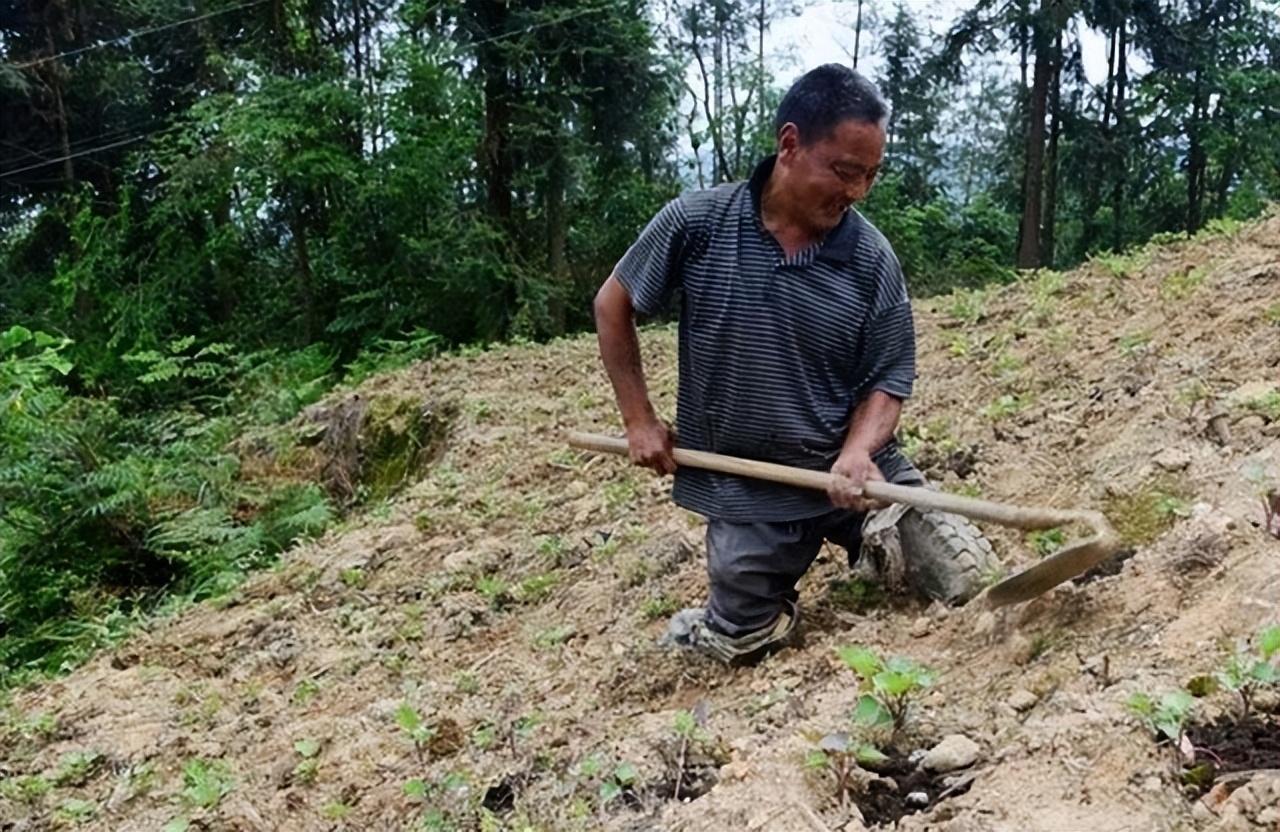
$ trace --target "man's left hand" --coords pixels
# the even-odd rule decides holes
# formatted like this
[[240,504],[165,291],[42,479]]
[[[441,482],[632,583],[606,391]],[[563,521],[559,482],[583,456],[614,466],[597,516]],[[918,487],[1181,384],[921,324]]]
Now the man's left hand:
[[828,494],[833,504],[839,507],[862,513],[886,507],[889,503],[862,496],[861,489],[867,481],[883,481],[884,477],[867,452],[855,449],[843,452],[831,469],[832,483],[828,490]]

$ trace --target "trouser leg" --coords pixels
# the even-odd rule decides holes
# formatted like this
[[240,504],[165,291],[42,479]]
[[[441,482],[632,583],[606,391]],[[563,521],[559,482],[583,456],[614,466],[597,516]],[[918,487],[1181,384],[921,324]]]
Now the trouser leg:
[[809,520],[791,522],[738,524],[712,519],[707,527],[707,548],[710,594],[707,610],[708,621],[712,628],[728,636],[738,637],[771,625],[789,602],[794,603],[797,596],[795,585],[815,558],[822,541]]

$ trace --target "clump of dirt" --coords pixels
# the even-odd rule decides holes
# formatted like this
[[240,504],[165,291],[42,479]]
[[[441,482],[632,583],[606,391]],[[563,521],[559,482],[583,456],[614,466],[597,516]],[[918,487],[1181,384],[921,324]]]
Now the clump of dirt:
[[1214,776],[1243,771],[1280,770],[1280,721],[1268,716],[1243,719],[1225,715],[1206,723],[1194,724],[1185,729],[1187,736],[1196,751],[1198,761],[1207,757]]
[[932,810],[943,801],[968,792],[977,776],[971,772],[931,773],[918,766],[904,755],[892,754],[888,762],[877,768],[878,777],[870,782],[866,792],[854,798],[867,825],[874,827],[897,826],[902,817]]
[[419,477],[427,465],[441,454],[449,430],[457,416],[457,404],[410,391],[381,391],[365,392],[357,391],[320,402],[305,409],[290,427],[289,435],[296,438],[296,444],[274,452],[278,457],[288,457],[295,468],[310,470],[312,479],[319,480],[336,504],[345,508],[384,499]]

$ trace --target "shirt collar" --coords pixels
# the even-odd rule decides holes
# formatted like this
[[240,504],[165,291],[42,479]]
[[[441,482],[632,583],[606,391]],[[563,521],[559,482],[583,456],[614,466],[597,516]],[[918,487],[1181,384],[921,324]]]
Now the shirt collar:
[[[815,257],[835,263],[852,262],[858,241],[861,219],[856,210],[851,208],[844,213],[839,224],[827,233]],[[763,191],[775,167],[777,155],[772,153],[757,164],[748,182],[752,211],[763,229],[760,207]]]

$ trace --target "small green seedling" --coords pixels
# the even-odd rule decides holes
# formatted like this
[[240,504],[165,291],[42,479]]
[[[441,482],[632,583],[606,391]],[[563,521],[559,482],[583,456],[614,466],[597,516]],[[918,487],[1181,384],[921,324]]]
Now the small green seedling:
[[511,601],[510,587],[504,580],[497,576],[486,575],[477,577],[474,584],[476,591],[488,600],[492,609],[500,610]]
[[838,649],[837,653],[841,660],[860,677],[863,692],[856,705],[853,716],[855,723],[873,729],[890,728],[890,741],[895,739],[906,723],[911,704],[920,692],[934,683],[936,673],[908,658],[895,656],[884,660],[868,648],[860,646],[847,646]]
[[97,803],[77,798],[69,798],[60,803],[56,813],[59,818],[73,824],[80,824],[86,822],[95,816],[99,808]]
[[1034,531],[1027,533],[1026,538],[1028,545],[1042,558],[1054,554],[1066,543],[1066,533],[1060,528],[1053,528],[1042,531]]
[[60,786],[77,786],[82,785],[91,777],[104,761],[103,757],[95,751],[81,751],[68,754],[60,761],[59,765],[52,777],[53,784]]
[[872,744],[855,741],[846,733],[832,733],[823,737],[816,748],[806,756],[805,765],[811,770],[825,773],[832,778],[836,798],[842,807],[858,792],[858,782],[853,776],[858,768],[879,769],[890,759]]
[[600,785],[599,793],[602,806],[606,805],[633,788],[637,778],[637,771],[632,764],[624,762],[617,765],[610,776],[605,779]]
[[434,728],[426,724],[417,710],[407,702],[402,702],[395,711],[395,720],[397,724],[413,743],[418,756],[422,760],[427,744],[436,736]]
[[522,603],[537,603],[548,597],[558,582],[559,576],[554,573],[545,573],[530,577],[521,582],[516,593],[518,600]]
[[199,759],[192,759],[183,767],[183,776],[184,788],[182,794],[184,799],[190,806],[209,809],[217,805],[223,797],[233,790],[233,782],[229,767],[223,761],[207,761]]
[[300,784],[309,785],[317,779],[319,761],[318,757],[321,747],[318,741],[311,739],[304,739],[294,742],[294,749],[302,758],[293,770],[293,779]]
[[358,590],[363,589],[366,583],[366,574],[361,568],[349,568],[342,570],[339,574],[340,581],[349,588]]
[[1175,748],[1180,748],[1183,742],[1185,725],[1195,706],[1194,696],[1184,690],[1176,690],[1164,694],[1157,703],[1147,693],[1136,692],[1126,701],[1126,708],[1137,717],[1159,738],[1163,736],[1172,742]]
[[318,682],[313,679],[307,678],[299,682],[295,688],[292,695],[292,700],[295,705],[301,706],[305,706],[311,702],[320,692],[320,686]]
[[646,600],[641,609],[642,616],[647,622],[670,616],[678,609],[678,601],[668,596],[663,595]]
[[1030,399],[1024,396],[1009,394],[1003,394],[982,409],[983,414],[992,421],[999,421],[1017,414],[1026,408],[1030,403]]
[[33,804],[38,802],[51,791],[52,785],[45,777],[38,775],[27,775],[0,781],[0,796],[10,800]]
[[1280,651],[1280,625],[1265,628],[1258,636],[1258,652],[1239,651],[1230,658],[1222,670],[1215,674],[1215,678],[1226,688],[1237,693],[1240,698],[1242,709],[1242,719],[1247,719],[1251,713],[1253,700],[1259,689],[1280,683],[1280,669],[1271,663],[1271,657]]
[[706,742],[708,738],[705,729],[709,715],[709,703],[705,700],[699,700],[692,711],[681,710],[677,712],[673,720],[673,728],[679,745],[676,775],[673,792],[673,800],[679,801],[684,777],[687,752],[692,744]]

